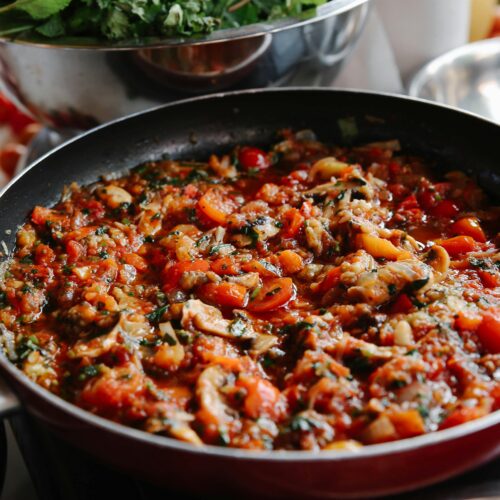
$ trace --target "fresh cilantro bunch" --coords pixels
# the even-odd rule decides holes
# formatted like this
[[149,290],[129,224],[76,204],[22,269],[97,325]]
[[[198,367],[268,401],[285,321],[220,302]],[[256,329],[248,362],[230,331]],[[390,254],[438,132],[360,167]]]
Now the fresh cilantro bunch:
[[209,33],[218,28],[236,27],[261,21],[288,16],[298,16],[313,12],[314,8],[325,0],[14,0],[0,0],[0,36],[10,36],[21,35],[25,38],[33,35],[52,38],[81,36],[112,40],[142,39],[149,37],[188,36]]

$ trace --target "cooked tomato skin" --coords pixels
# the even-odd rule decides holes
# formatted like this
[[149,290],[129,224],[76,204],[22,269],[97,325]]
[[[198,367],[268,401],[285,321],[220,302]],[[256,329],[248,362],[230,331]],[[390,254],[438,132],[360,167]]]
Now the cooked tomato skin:
[[246,146],[240,149],[238,157],[239,163],[246,169],[265,169],[270,166],[270,162],[268,158],[266,153],[262,150],[258,148]]
[[273,311],[287,304],[295,295],[295,287],[291,278],[276,278],[264,281],[262,288],[260,289],[255,297],[251,299],[248,305],[248,309],[253,312],[260,313]]
[[500,309],[492,309],[484,313],[482,320],[477,329],[477,333],[487,351],[493,354],[497,354],[500,353]]
[[451,230],[455,233],[459,235],[472,237],[476,241],[480,243],[486,242],[486,237],[478,219],[474,217],[466,217],[458,220],[451,226]]
[[231,283],[207,283],[209,284],[202,285],[198,291],[198,295],[208,302],[223,307],[240,308],[245,306],[248,300],[247,293],[248,292],[247,288],[242,285]]

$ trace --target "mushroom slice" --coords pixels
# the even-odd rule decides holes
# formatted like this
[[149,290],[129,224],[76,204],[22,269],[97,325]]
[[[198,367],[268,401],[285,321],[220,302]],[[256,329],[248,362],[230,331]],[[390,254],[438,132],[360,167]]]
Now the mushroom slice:
[[145,424],[145,431],[156,434],[159,433],[165,433],[182,441],[188,442],[197,446],[202,446],[203,442],[193,429],[188,424],[194,420],[194,416],[182,410],[167,410],[165,414],[148,418]]
[[227,375],[225,371],[218,365],[214,365],[208,367],[203,371],[198,379],[196,386],[196,394],[199,402],[200,408],[209,414],[221,425],[229,422],[236,416],[236,412],[226,404],[220,391],[226,383]]
[[142,315],[127,314],[121,313],[118,322],[107,334],[94,338],[89,341],[83,340],[78,341],[70,352],[70,356],[74,358],[84,357],[96,358],[106,353],[115,345],[120,342],[128,346],[133,349],[137,346],[140,340],[150,333],[151,327],[144,319]]
[[132,203],[132,198],[131,194],[124,189],[118,186],[113,185],[109,185],[98,189],[97,193],[100,198],[103,199],[110,208],[116,208],[125,203]]
[[334,157],[325,157],[315,162],[310,171],[308,178],[309,182],[313,181],[318,177],[321,179],[329,179],[333,177],[337,177],[343,173],[349,165],[347,163],[339,161]]
[[182,314],[181,324],[183,328],[188,330],[192,327],[203,332],[220,336],[226,338],[243,340],[256,337],[254,331],[240,318],[233,321],[228,320],[223,317],[221,311],[215,307],[208,305],[197,299],[191,299],[184,303]]
[[203,444],[202,440],[199,437],[194,430],[185,423],[180,424],[182,425],[177,424],[172,426],[168,431],[170,435],[182,441],[188,442],[194,445],[198,446],[202,446]]
[[250,352],[252,356],[256,358],[265,353],[275,346],[278,342],[278,338],[276,336],[268,334],[258,334],[253,341]]
[[347,292],[348,299],[352,302],[362,301],[372,305],[380,305],[388,301],[405,287],[411,285],[413,291],[422,291],[432,283],[433,277],[433,271],[431,267],[415,259],[409,259],[394,262],[390,262],[371,271],[362,272],[357,278],[355,285],[350,287]]
[[438,245],[434,245],[425,256],[425,262],[429,265],[434,269],[433,278],[433,282],[437,283],[441,281],[445,278],[449,268],[450,262],[449,254],[443,247]]

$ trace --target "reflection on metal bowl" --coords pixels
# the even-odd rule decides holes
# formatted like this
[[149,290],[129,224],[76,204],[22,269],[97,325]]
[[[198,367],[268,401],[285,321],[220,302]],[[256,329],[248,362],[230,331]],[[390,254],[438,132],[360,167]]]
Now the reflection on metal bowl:
[[162,49],[146,49],[138,51],[135,57],[137,62],[148,76],[159,83],[175,90],[197,93],[206,89],[219,90],[233,85],[249,74],[269,48],[272,41],[272,34],[266,34],[261,36],[238,40],[234,40],[231,44],[220,42],[205,45],[179,46]]
[[466,45],[442,55],[429,63],[421,69],[413,79],[409,87],[410,95],[450,105],[470,111],[500,122],[500,38],[495,38]]
[[148,46],[78,46],[40,45],[22,42],[0,41],[0,86],[12,99],[47,125],[58,127],[88,128],[96,124],[194,94],[204,94],[228,88],[254,88],[285,84],[301,69],[305,69],[314,81],[321,74],[334,76],[361,33],[369,8],[369,0],[332,0],[319,8],[316,17],[299,21],[286,20],[270,23],[264,23],[231,30],[221,30],[206,38],[189,41],[170,40]]

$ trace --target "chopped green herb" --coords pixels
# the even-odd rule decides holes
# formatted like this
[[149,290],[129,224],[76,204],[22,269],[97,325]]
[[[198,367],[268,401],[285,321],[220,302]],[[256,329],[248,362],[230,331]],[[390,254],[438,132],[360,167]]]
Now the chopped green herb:
[[163,315],[168,309],[168,305],[164,305],[164,306],[159,307],[152,312],[148,314],[146,314],[146,318],[152,323],[157,325],[160,321]]

